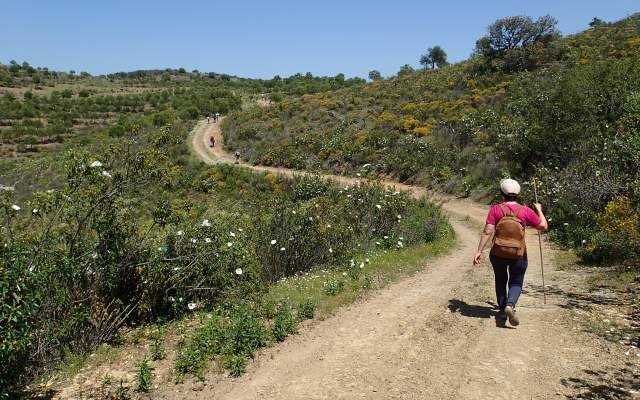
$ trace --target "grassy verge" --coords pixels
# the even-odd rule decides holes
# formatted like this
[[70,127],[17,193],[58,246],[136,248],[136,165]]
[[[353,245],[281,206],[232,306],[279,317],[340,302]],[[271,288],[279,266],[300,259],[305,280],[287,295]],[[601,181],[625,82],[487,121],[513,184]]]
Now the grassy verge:
[[340,306],[351,303],[372,289],[379,289],[400,278],[421,270],[429,258],[446,253],[455,242],[454,231],[447,225],[438,239],[430,243],[400,250],[382,250],[368,256],[351,260],[347,269],[318,269],[281,280],[270,287],[260,304],[237,302],[207,314],[204,323],[194,331],[190,338],[179,346],[175,366],[176,380],[181,383],[188,374],[204,381],[204,372],[210,360],[214,360],[218,366],[228,371],[231,376],[241,376],[247,362],[259,348],[283,341],[289,335],[297,332],[299,324],[306,319],[317,318],[321,319],[331,314]]
[[272,286],[266,296],[266,303],[276,303],[286,299],[291,303],[297,304],[309,301],[316,305],[316,316],[321,319],[332,314],[339,307],[352,302],[371,289],[379,289],[402,277],[410,275],[423,269],[426,261],[430,258],[447,253],[455,243],[455,233],[449,229],[443,237],[431,243],[415,246],[407,249],[382,251],[369,257],[358,260],[354,260],[355,268],[360,269],[360,274],[353,274],[351,268],[347,271],[333,270],[319,270],[285,279]]

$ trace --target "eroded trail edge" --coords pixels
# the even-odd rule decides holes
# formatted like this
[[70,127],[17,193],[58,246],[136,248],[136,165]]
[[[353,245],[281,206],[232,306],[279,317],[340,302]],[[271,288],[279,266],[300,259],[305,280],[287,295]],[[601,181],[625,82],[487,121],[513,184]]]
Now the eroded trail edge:
[[[471,201],[439,196],[456,232],[458,243],[454,251],[447,255],[426,261],[424,270],[372,294],[365,300],[344,308],[328,319],[315,322],[281,344],[261,351],[241,378],[233,379],[212,373],[207,384],[196,392],[190,388],[158,394],[162,398],[271,399],[521,399],[567,398],[583,389],[571,383],[591,371],[615,362],[607,345],[589,335],[572,329],[565,307],[567,303],[561,287],[571,285],[576,278],[569,273],[556,270],[553,264],[554,249],[547,242],[543,242],[547,279],[551,290],[546,306],[542,301],[540,261],[535,255],[531,257],[525,281],[525,288],[518,307],[522,323],[517,329],[496,327],[494,315],[493,275],[487,262],[481,268],[472,268],[470,264],[487,207]],[[220,125],[202,121],[195,127],[190,140],[194,153],[206,163],[233,162],[233,156],[224,151]],[[410,192],[417,197],[428,194],[424,189],[383,180],[383,185]],[[241,164],[246,168],[288,175],[305,174],[285,169]],[[323,175],[342,184],[355,184],[359,179],[337,176]],[[526,241],[531,248],[538,246],[535,234],[529,231]],[[215,136],[216,145],[212,150],[209,146],[210,136]]]

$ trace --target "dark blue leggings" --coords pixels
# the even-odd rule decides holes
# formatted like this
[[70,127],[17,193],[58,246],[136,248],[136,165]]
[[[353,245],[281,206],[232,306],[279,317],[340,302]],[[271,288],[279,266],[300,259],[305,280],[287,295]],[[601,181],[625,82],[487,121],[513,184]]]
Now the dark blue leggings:
[[495,287],[497,300],[500,311],[503,311],[508,304],[515,306],[521,293],[523,285],[525,273],[528,265],[527,259],[523,258],[512,260],[502,258],[490,254],[490,261],[493,267],[495,279]]

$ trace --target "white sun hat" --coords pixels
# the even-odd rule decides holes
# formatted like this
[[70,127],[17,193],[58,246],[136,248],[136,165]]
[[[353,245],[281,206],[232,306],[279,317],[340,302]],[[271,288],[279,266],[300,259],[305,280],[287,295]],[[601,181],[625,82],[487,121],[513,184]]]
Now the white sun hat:
[[520,185],[517,181],[513,179],[508,178],[506,179],[502,179],[500,182],[500,188],[502,193],[506,195],[517,195],[519,194],[521,189]]

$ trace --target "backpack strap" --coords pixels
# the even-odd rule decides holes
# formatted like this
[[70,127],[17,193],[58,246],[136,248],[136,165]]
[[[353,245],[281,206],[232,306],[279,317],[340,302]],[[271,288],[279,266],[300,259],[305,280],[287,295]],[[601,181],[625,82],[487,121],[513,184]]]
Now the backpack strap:
[[503,214],[503,218],[505,216],[513,216],[513,214],[512,210],[503,203],[498,205]]
[[519,219],[518,214],[524,209],[524,205],[518,205],[518,206],[514,212],[513,210],[513,216]]

